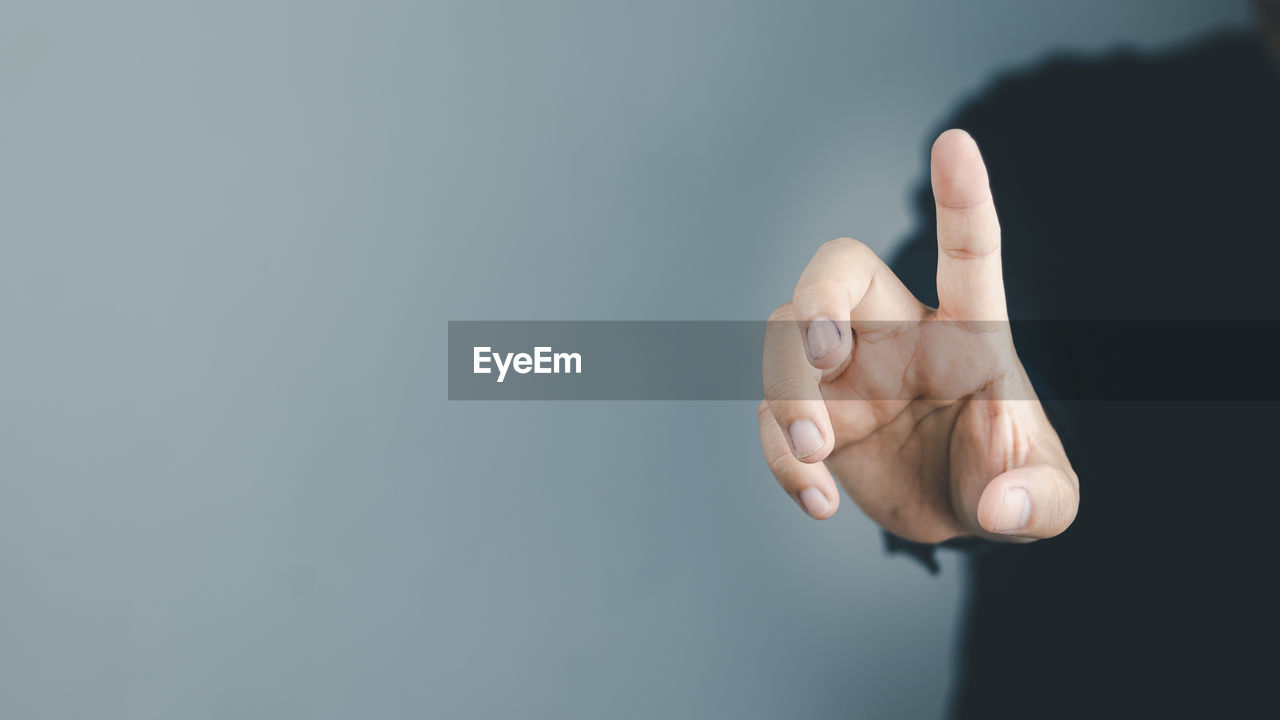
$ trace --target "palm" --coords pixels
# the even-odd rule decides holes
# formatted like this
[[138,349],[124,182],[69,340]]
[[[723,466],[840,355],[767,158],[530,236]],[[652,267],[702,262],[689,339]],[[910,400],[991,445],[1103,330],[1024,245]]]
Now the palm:
[[965,521],[975,508],[963,506],[963,498],[978,497],[987,480],[1039,458],[1030,439],[1042,435],[1041,413],[1028,413],[1021,383],[1010,382],[1020,376],[1005,324],[982,324],[974,330],[925,312],[921,321],[859,334],[858,359],[819,386],[829,409],[836,442],[826,464],[854,500],[885,528],[903,535],[937,540],[980,529]]
[[847,239],[826,244],[806,270],[793,301],[774,314],[765,350],[766,405],[762,407],[762,438],[776,476],[815,517],[826,517],[818,491],[834,477],[870,517],[892,532],[918,541],[935,542],[962,534],[1045,536],[1061,531],[1075,514],[1075,474],[1019,363],[1008,328],[999,263],[999,232],[981,161],[971,140],[952,137],[949,155],[935,147],[935,194],[939,196],[939,311],[924,308],[866,246]]

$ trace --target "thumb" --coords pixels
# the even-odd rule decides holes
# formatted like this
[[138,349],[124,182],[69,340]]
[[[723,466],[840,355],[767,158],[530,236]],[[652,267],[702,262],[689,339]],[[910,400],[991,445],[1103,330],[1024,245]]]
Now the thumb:
[[1074,471],[1046,464],[1029,466],[1008,471],[990,482],[980,498],[977,510],[978,521],[982,528],[994,534],[1032,539],[1053,537],[1067,529],[1075,518],[1079,503],[1079,486]]

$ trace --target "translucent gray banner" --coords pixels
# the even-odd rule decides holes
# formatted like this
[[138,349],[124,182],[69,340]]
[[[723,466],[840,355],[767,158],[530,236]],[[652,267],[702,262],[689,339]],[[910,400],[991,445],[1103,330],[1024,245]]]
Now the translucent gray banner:
[[[926,398],[947,402],[981,390],[990,399],[1039,399],[1069,401],[1280,401],[1274,349],[1280,339],[1280,322],[1228,321],[946,323],[929,321],[905,323],[864,323],[853,328],[852,358],[837,382],[848,382],[861,400],[896,401]],[[756,321],[449,321],[448,326],[448,398],[452,400],[759,400],[764,392],[762,359],[767,341],[773,349],[772,376],[807,372],[802,330],[797,324]],[[1007,368],[1003,350],[1011,340],[1033,385],[991,381]]]

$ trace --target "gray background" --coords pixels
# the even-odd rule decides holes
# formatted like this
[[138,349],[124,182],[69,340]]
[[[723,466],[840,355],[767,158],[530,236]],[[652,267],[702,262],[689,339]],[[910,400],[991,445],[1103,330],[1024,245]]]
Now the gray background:
[[445,398],[446,319],[761,319],[786,297],[813,247],[845,233],[886,251],[908,230],[907,189],[921,178],[925,133],[995,71],[1023,65],[1054,49],[1156,48],[1247,17],[1243,3],[1217,0],[896,2],[254,2],[0,3],[0,717],[10,718],[401,717],[930,717],[945,703],[962,582],[956,557],[936,580],[905,560],[883,557],[875,528],[847,501],[832,522],[809,522],[772,483],[758,454],[753,403],[449,403]]

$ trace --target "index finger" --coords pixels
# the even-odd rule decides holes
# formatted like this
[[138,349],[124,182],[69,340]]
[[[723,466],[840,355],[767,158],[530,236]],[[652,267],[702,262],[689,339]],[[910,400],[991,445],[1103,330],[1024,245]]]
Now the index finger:
[[953,129],[945,132],[934,142],[931,155],[931,181],[936,204],[938,247],[937,285],[940,308],[946,315],[959,320],[990,321],[1008,320],[1002,276],[1000,227],[989,185],[987,170],[974,139],[962,130]]

